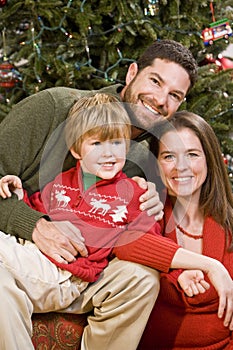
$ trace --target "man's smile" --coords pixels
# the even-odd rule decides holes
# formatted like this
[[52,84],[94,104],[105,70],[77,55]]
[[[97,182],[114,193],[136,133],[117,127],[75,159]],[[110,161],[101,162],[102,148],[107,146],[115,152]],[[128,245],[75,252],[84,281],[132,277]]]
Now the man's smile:
[[160,114],[157,110],[158,109],[156,109],[146,102],[144,101],[142,101],[142,103],[146,109],[147,109],[154,114],[159,115],[157,114],[161,115]]

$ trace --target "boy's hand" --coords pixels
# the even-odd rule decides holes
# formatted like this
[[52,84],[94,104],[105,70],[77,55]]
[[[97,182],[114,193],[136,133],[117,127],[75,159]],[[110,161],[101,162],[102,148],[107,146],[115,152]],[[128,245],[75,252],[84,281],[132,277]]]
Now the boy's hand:
[[180,275],[178,278],[178,282],[185,293],[188,297],[191,297],[200,293],[203,293],[210,288],[210,285],[204,279],[204,275],[202,271],[198,270],[184,270]]
[[21,190],[22,188],[22,183],[19,177],[14,175],[6,175],[0,179],[0,196],[5,199],[6,198],[8,198],[12,196],[12,192],[13,192],[18,189]]
[[147,190],[140,198],[140,202],[142,203],[140,206],[140,210],[144,211],[146,210],[148,215],[150,216],[154,215],[155,216],[155,220],[158,221],[162,219],[164,213],[163,210],[164,206],[160,200],[158,192],[156,191],[156,187],[154,183],[150,182],[146,182],[145,178],[141,178],[136,176],[132,178],[141,188]]

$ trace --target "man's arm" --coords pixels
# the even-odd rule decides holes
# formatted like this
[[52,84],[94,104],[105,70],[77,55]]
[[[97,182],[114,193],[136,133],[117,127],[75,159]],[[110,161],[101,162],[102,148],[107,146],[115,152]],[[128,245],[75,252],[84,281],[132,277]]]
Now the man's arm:
[[[52,102],[49,97],[49,94],[43,93],[44,98],[39,98],[35,95],[22,101],[17,105],[11,111],[1,124],[0,133],[1,144],[0,151],[0,175],[1,177],[7,174],[15,174],[21,178],[24,186],[28,189],[38,190],[39,186],[39,180],[38,173],[40,158],[44,141],[49,132],[50,123],[49,118],[47,124],[42,122],[45,121],[45,115],[43,115],[49,107],[48,105]],[[12,198],[5,200],[1,199],[0,210],[1,220],[0,225],[0,229],[5,232],[13,235],[17,235],[23,238],[31,239],[31,235],[36,222],[43,216],[27,207],[24,203],[18,200],[17,196],[13,195]],[[46,102],[41,106],[42,100]],[[31,179],[29,174],[33,174]]]
[[[43,91],[29,97],[16,104],[7,117],[2,121],[0,131],[1,146],[0,149],[0,177],[10,173],[20,177],[24,188],[28,191],[29,195],[39,190],[40,185],[39,170],[48,183],[54,176],[52,167],[60,156],[58,151],[62,150],[58,147],[51,150],[50,161],[40,164],[44,149],[47,142],[55,129],[65,120],[69,108],[77,96],[73,94],[74,89],[65,89],[66,95],[61,88],[56,88]],[[0,223],[0,230],[7,233],[31,240],[32,238],[32,233],[37,221],[45,215],[31,209],[24,203],[18,200],[17,196],[13,195],[12,197],[6,200],[0,199],[0,214],[1,218]]]

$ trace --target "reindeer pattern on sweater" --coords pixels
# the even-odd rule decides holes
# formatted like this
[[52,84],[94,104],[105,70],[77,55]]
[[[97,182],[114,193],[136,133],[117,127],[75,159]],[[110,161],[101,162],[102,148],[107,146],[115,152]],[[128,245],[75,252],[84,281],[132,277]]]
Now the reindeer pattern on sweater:
[[126,231],[137,232],[134,239],[138,239],[138,231],[143,235],[146,231],[152,234],[160,234],[160,226],[155,221],[153,217],[149,217],[146,212],[139,211],[139,198],[144,191],[131,179],[126,176],[123,172],[119,172],[112,180],[101,180],[92,185],[88,190],[84,191],[83,186],[81,169],[79,162],[75,167],[58,175],[55,180],[46,185],[42,192],[36,192],[29,198],[26,194],[24,200],[33,208],[47,214],[52,221],[70,221],[80,230],[85,239],[85,243],[88,250],[88,258],[78,256],[75,262],[67,264],[62,264],[51,259],[56,265],[71,272],[86,281],[92,282],[97,280],[102,270],[106,267],[111,256],[112,250],[122,232]]

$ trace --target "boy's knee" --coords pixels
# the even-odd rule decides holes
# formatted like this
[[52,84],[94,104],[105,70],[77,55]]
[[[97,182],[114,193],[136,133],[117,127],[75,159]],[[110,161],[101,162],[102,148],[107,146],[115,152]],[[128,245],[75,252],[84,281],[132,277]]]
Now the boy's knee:
[[160,273],[156,270],[146,266],[137,263],[120,260],[116,259],[116,266],[115,267],[120,270],[122,269],[128,280],[128,284],[132,284],[131,285],[136,291],[140,290],[145,294],[151,293],[156,297],[159,292],[160,284]]
[[143,289],[148,293],[150,292],[155,296],[159,293],[160,285],[160,273],[156,270],[146,266],[134,263],[135,267],[138,271],[137,272],[139,280],[140,281],[138,281]]

